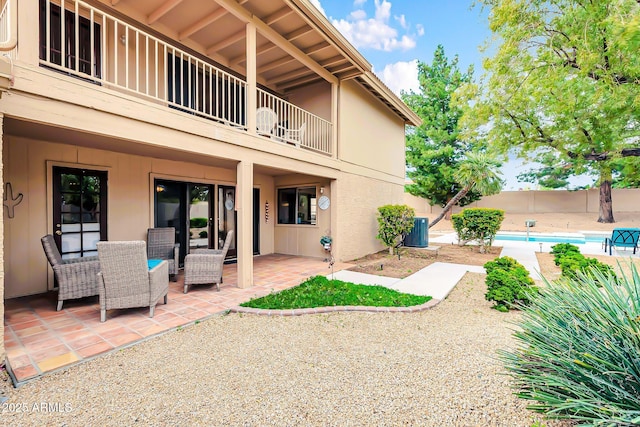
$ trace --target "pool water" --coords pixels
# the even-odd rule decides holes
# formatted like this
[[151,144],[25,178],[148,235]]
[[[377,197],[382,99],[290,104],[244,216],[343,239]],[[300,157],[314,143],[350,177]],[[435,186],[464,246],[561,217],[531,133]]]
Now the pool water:
[[497,234],[494,240],[511,241],[520,241],[541,242],[564,243],[579,244],[592,243],[600,243],[605,239],[601,236],[575,236],[571,237],[567,236],[539,235],[529,235],[528,240],[526,234]]

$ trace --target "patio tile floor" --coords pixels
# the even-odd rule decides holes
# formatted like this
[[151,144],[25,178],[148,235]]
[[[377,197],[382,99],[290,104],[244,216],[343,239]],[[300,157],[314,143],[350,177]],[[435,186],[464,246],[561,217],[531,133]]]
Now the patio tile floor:
[[[217,293],[215,286],[201,285],[190,287],[188,294],[183,294],[183,278],[180,274],[176,283],[171,281],[167,305],[160,303],[156,306],[154,318],[149,318],[149,307],[107,311],[106,323],[100,323],[100,311],[97,297],[66,301],[61,312],[56,311],[57,296],[55,292],[5,301],[5,323],[4,340],[8,364],[18,384],[46,373],[99,355],[149,337],[224,311],[254,297],[295,286],[310,276],[331,273],[323,259],[280,255],[267,255],[254,258],[254,287],[247,289],[237,289],[237,264],[225,264],[224,269],[224,282]],[[345,268],[347,264],[334,265],[335,271]]]

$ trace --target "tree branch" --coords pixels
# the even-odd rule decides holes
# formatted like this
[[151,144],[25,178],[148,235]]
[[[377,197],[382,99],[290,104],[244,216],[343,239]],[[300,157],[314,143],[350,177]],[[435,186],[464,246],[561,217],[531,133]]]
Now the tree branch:
[[[573,152],[567,152],[568,156],[573,159],[579,158],[583,158],[584,160],[597,161],[604,161],[609,159],[617,152],[609,152],[595,153],[593,150],[591,153],[585,154],[580,154]],[[622,157],[640,157],[640,147],[635,148],[631,148],[623,149],[619,152]]]

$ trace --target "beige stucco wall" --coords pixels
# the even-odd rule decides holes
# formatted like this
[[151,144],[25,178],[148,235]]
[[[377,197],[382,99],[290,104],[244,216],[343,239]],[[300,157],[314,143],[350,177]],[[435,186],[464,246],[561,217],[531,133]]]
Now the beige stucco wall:
[[351,260],[384,249],[383,245],[375,238],[378,229],[377,218],[377,207],[388,204],[403,204],[403,186],[399,184],[377,180],[353,174],[343,174],[338,181],[338,194],[334,198],[337,211],[337,227],[336,242],[338,253],[337,258],[344,261]]
[[405,142],[404,123],[385,106],[362,87],[354,81],[346,81],[341,84],[339,100],[339,138],[338,157],[345,162],[388,174],[394,177],[405,177]]
[[[0,323],[0,336],[4,337],[4,315],[5,281],[5,272],[4,263],[0,263],[0,319],[3,319]],[[0,187],[0,195],[4,201],[4,174],[3,161],[4,145],[7,143],[4,141],[3,122],[0,121],[0,182],[2,184]],[[0,260],[4,260],[4,233],[5,209],[3,206],[3,215],[0,221]],[[0,365],[4,364],[6,354],[5,353],[4,338],[0,340]],[[0,114],[0,120],[4,119]]]
[[288,101],[295,105],[312,113],[328,121],[331,121],[331,85],[325,81],[293,90],[288,95]]
[[274,208],[273,220],[275,237],[274,249],[275,253],[298,255],[314,257],[325,257],[326,254],[320,242],[322,235],[331,234],[331,211],[334,207],[332,203],[328,210],[317,209],[317,218],[316,225],[288,224],[277,224],[277,189],[281,188],[304,187],[315,187],[317,199],[321,197],[320,188],[323,192],[333,202],[329,181],[324,179],[306,177],[294,174],[295,175],[280,176],[275,179]]
[[[597,213],[599,209],[599,189],[590,189],[588,190],[566,191],[507,191],[491,196],[485,197],[478,201],[466,207],[485,207],[502,209],[509,213]],[[640,212],[640,189],[612,189],[613,212]],[[438,206],[429,206],[428,200],[416,197],[406,192],[404,198],[406,204],[413,207],[418,212],[426,214],[438,214],[442,209]],[[457,212],[461,209],[457,207],[453,212]]]
[[[237,171],[183,162],[165,160],[55,143],[23,139],[5,135],[3,154],[5,169],[5,182],[11,182],[15,193],[24,193],[23,201],[16,209],[15,218],[9,219],[4,214],[6,253],[4,267],[7,273],[5,284],[6,298],[44,292],[53,286],[39,238],[53,230],[51,208],[52,201],[50,179],[51,166],[89,167],[108,171],[108,240],[145,240],[147,227],[153,227],[153,178],[161,178],[183,181],[235,185]],[[273,199],[273,177],[257,174],[254,178],[254,186],[261,189],[260,253],[264,254],[273,253],[274,238],[273,221],[264,222],[264,201]]]

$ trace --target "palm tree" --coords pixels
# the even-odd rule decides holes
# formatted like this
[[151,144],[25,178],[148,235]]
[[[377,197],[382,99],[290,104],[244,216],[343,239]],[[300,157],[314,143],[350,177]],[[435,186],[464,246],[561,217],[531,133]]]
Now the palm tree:
[[496,158],[482,152],[470,152],[454,173],[454,179],[463,187],[444,207],[442,212],[430,223],[429,228],[430,228],[440,221],[469,191],[475,190],[485,196],[499,193],[502,187],[503,183],[499,169],[500,165]]

